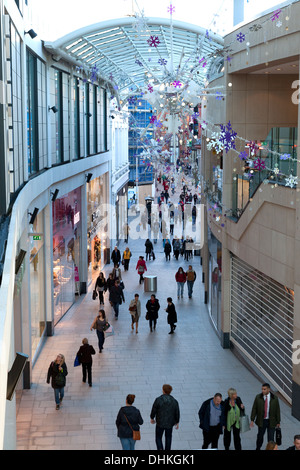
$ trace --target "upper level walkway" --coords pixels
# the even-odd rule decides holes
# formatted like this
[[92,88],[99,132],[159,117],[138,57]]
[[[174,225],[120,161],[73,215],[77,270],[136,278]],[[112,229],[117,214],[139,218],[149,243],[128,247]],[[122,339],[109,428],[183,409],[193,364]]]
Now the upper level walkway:
[[[119,319],[116,321],[106,293],[104,307],[110,322],[114,328],[116,335],[106,338],[102,354],[98,353],[96,332],[89,330],[98,310],[98,300],[92,301],[92,285],[86,296],[82,296],[57,325],[54,336],[48,338],[33,369],[32,389],[23,391],[17,407],[17,448],[27,450],[121,450],[115,422],[119,408],[124,405],[127,394],[136,394],[135,405],[141,412],[144,422],[141,428],[142,439],[136,445],[136,450],[155,450],[155,425],[150,423],[150,412],[154,399],[162,393],[162,385],[169,382],[173,388],[173,395],[179,402],[181,413],[179,429],[173,431],[172,450],[193,450],[202,448],[202,432],[199,427],[198,411],[203,401],[220,391],[226,399],[228,387],[236,388],[249,416],[255,395],[261,392],[261,382],[228,350],[223,349],[209,319],[207,309],[203,302],[203,287],[200,260],[197,255],[188,262],[180,257],[178,261],[172,256],[170,261],[165,260],[161,239],[155,246],[156,260],[147,262],[149,275],[158,275],[158,288],[156,294],[161,306],[156,331],[151,333],[145,317],[145,305],[150,296],[138,282],[139,277],[135,269],[138,257],[145,254],[144,240],[132,241],[127,243],[133,253],[128,272],[121,271],[125,289],[125,302],[120,307]],[[63,405],[58,412],[55,408],[53,389],[46,382],[47,369],[58,353],[65,354],[68,373]],[[93,361],[93,388],[82,382],[81,367],[73,368],[75,355],[85,336],[97,351]],[[197,273],[192,300],[188,298],[186,286],[183,299],[177,300],[177,289],[174,277],[179,265],[186,269],[191,263]],[[291,416],[290,407],[281,400],[283,445],[279,449],[285,449],[293,443],[293,436],[300,431],[300,423]],[[131,330],[131,318],[127,308],[136,291],[141,296],[142,312],[138,334]],[[173,298],[178,316],[177,328],[173,335],[169,335],[165,309],[168,295]],[[252,430],[242,435],[242,449],[255,449],[257,430],[256,425]],[[112,269],[112,265],[107,265],[104,270],[106,277]],[[119,248],[121,252],[128,245],[121,241]],[[224,449],[222,436],[219,441],[219,448]]]

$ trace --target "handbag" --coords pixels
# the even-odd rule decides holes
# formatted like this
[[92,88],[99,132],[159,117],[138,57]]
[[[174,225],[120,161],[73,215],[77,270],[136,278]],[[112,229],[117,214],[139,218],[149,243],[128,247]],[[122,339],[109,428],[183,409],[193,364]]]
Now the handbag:
[[76,355],[74,362],[74,367],[76,367],[80,365],[80,362],[78,356]]
[[96,290],[94,289],[92,294],[92,298],[94,301],[97,297],[97,295],[98,295]]
[[281,428],[279,427],[278,426],[275,430],[275,440],[276,444],[280,446],[282,443],[282,437]]
[[250,424],[248,415],[246,415],[244,410],[241,411],[240,422],[240,432],[242,433],[246,432],[250,430]]
[[114,335],[114,330],[112,326],[110,325],[105,331],[105,335],[106,337]]
[[134,430],[128,420],[125,414],[126,413],[123,413],[126,420],[128,424],[131,429],[133,434],[132,438],[136,441],[136,440],[140,440],[141,439],[141,435],[139,430]]

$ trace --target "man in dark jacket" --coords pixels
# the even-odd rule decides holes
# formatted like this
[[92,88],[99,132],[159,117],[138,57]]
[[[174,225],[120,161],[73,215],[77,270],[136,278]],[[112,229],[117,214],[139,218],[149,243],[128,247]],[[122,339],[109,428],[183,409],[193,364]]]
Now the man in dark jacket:
[[121,259],[121,255],[119,250],[116,245],[114,249],[112,252],[111,259],[114,265],[116,264],[120,264]]
[[222,400],[222,396],[220,393],[216,393],[213,398],[211,398],[203,402],[200,409],[198,413],[200,421],[199,427],[203,430],[203,442],[202,449],[207,449],[210,443],[212,449],[218,449],[218,444],[219,436],[223,433],[223,429],[225,426],[225,416],[224,403]]
[[110,295],[109,299],[112,304],[115,314],[115,318],[118,319],[119,311],[119,306],[122,302],[122,296],[123,290],[118,280],[116,280],[114,286],[112,286],[110,291]]
[[95,351],[92,345],[89,345],[87,337],[82,340],[82,345],[79,349],[77,353],[77,356],[79,361],[82,365],[82,372],[83,376],[82,380],[85,384],[86,380],[86,376],[88,376],[88,383],[91,388],[92,384],[92,355],[95,355]]
[[155,433],[157,450],[164,450],[162,440],[163,435],[165,432],[165,450],[171,450],[172,435],[173,425],[177,430],[179,426],[180,412],[179,405],[176,399],[175,399],[170,395],[172,391],[172,387],[168,384],[164,384],[162,389],[163,393],[160,397],[156,398],[153,404],[150,416],[152,425],[156,423],[156,431]]
[[294,436],[294,445],[286,449],[287,450],[299,450],[300,452],[300,434]]
[[260,450],[262,445],[265,432],[267,429],[268,435],[268,441],[274,441],[275,428],[280,426],[280,408],[278,399],[270,390],[270,386],[267,382],[262,385],[262,393],[256,395],[253,405],[251,415],[251,420],[250,427],[254,427],[254,421],[258,427],[258,431],[256,445],[256,450]]

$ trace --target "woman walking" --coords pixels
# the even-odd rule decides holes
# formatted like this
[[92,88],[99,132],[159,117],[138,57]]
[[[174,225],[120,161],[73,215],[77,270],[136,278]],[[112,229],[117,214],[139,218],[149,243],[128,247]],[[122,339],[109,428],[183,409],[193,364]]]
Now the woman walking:
[[135,298],[130,302],[129,309],[131,316],[131,321],[132,319],[131,327],[133,331],[134,329],[134,322],[136,326],[136,335],[138,332],[138,324],[141,313],[141,303],[139,299],[139,294],[135,293]]
[[131,258],[132,254],[129,248],[130,247],[126,247],[126,248],[123,253],[123,258],[124,270],[128,272],[130,259]]
[[240,420],[241,412],[244,408],[241,398],[237,396],[237,391],[233,388],[229,388],[228,393],[228,398],[224,402],[224,409],[225,413],[226,425],[224,429],[224,444],[225,450],[229,450],[231,439],[231,430],[233,433],[234,446],[235,450],[242,450],[241,446],[240,431],[240,426],[239,422]]
[[186,275],[181,266],[176,273],[175,275],[175,279],[177,283],[177,295],[179,300],[180,296],[180,294],[182,299],[183,297],[183,295],[184,285],[186,281]]
[[160,308],[160,305],[158,300],[154,294],[152,294],[150,299],[149,299],[146,304],[146,308],[147,312],[146,317],[149,321],[149,325],[151,333],[152,331],[152,326],[154,327],[154,331],[156,329],[156,325],[158,317],[158,312]]
[[146,261],[148,260],[148,256],[150,261],[151,258],[151,255],[153,251],[153,245],[150,239],[148,238],[145,243],[145,249],[146,257]]
[[136,266],[136,270],[137,270],[139,275],[140,275],[139,283],[141,284],[144,279],[143,275],[145,271],[147,271],[146,263],[143,256],[139,256],[139,259]]
[[82,345],[79,349],[77,353],[77,355],[78,359],[82,366],[82,382],[86,384],[86,379],[88,376],[88,383],[91,388],[92,386],[92,357],[95,353],[95,351],[92,345],[89,345],[87,337],[82,340]]
[[176,311],[175,306],[172,301],[172,298],[168,296],[167,301],[168,305],[166,309],[166,311],[168,314],[167,318],[167,322],[170,326],[170,330],[169,334],[173,334],[175,330],[176,326],[175,323],[177,323],[177,315]]
[[66,382],[66,377],[68,374],[67,365],[66,367],[65,359],[64,355],[58,354],[55,360],[56,361],[52,361],[49,367],[47,375],[47,382],[49,385],[51,377],[51,385],[54,390],[55,401],[56,405],[56,410],[59,410],[64,396],[64,389]]
[[121,442],[122,448],[124,450],[134,450],[135,446],[136,440],[133,439],[133,431],[139,431],[140,427],[143,423],[143,420],[139,410],[133,405],[135,399],[135,395],[129,394],[126,398],[126,406],[120,408],[116,420],[116,424],[118,431],[118,436]]
[[100,307],[101,309],[101,305],[104,305],[104,293],[106,292],[107,288],[107,283],[105,278],[103,272],[100,272],[95,284],[95,289],[98,293],[99,295]]
[[98,339],[99,353],[103,352],[102,351],[105,340],[104,330],[103,328],[108,325],[108,323],[106,319],[105,313],[106,312],[102,309],[99,310],[99,315],[95,318],[93,323],[91,326],[91,332],[94,328],[95,329],[97,334]]

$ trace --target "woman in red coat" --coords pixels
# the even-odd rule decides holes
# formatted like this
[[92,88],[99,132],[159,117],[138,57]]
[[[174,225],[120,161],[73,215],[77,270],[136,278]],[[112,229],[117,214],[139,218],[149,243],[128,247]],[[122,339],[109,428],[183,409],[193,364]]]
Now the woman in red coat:
[[182,267],[180,267],[175,275],[175,277],[177,284],[177,293],[178,299],[180,298],[180,294],[181,294],[181,298],[183,298],[183,293],[184,285],[186,281],[186,275]]
[[141,283],[144,279],[143,275],[145,271],[147,271],[146,263],[143,256],[140,256],[136,266],[136,270],[137,270],[140,277],[139,283],[141,284]]

